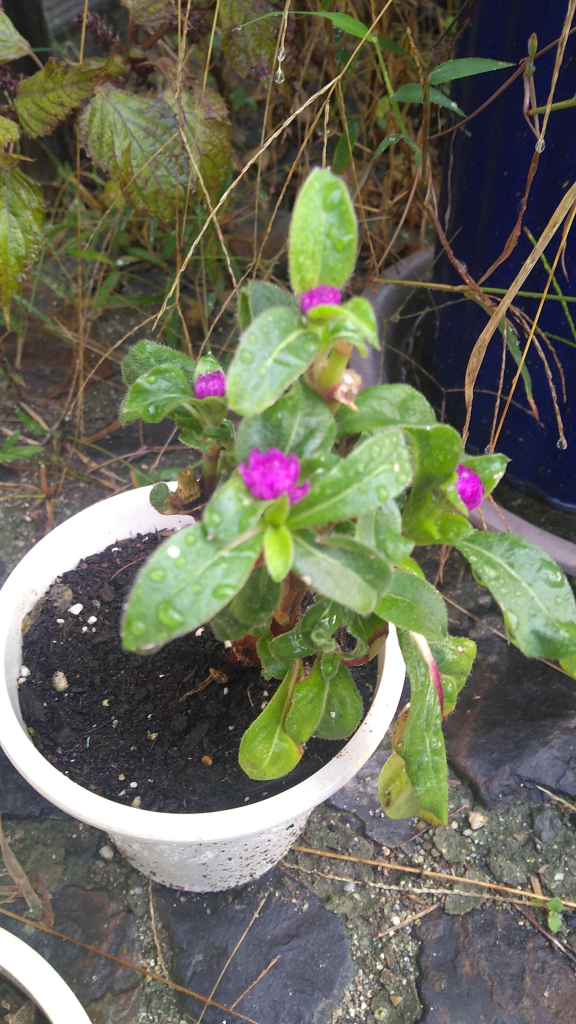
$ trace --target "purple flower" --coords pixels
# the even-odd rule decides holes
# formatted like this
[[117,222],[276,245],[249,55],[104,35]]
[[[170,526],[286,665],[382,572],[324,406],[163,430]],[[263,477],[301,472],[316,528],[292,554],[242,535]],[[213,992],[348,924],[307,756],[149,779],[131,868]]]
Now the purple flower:
[[480,477],[474,470],[459,463],[456,469],[457,476],[456,487],[458,493],[461,499],[468,509],[471,510],[477,507],[481,504],[485,490]]
[[226,381],[224,373],[219,370],[208,373],[199,375],[195,381],[194,389],[196,398],[201,399],[209,397],[224,397],[226,393]]
[[314,288],[302,293],[300,297],[300,306],[301,312],[305,315],[315,306],[323,304],[328,304],[339,305],[341,301],[341,294],[338,288],[322,284]]
[[254,497],[263,500],[273,500],[286,493],[292,505],[308,494],[310,487],[309,480],[300,486],[295,485],[301,468],[297,455],[293,454],[286,455],[278,449],[273,447],[264,452],[257,449],[252,449],[247,462],[239,464],[239,470],[248,489]]

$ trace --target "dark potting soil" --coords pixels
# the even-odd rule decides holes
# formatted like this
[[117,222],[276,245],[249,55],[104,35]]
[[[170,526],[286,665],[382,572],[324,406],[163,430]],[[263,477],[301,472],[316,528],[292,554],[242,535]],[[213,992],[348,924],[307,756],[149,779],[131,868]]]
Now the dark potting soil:
[[49,1024],[47,1019],[38,1007],[31,1003],[26,995],[5,978],[0,977],[0,1021],[21,1021],[25,1024]]
[[[230,662],[230,649],[216,639],[209,626],[173,641],[154,654],[142,656],[122,650],[119,629],[122,606],[138,570],[163,537],[156,533],[118,542],[59,577],[31,618],[23,642],[24,679],[19,690],[22,714],[41,752],[51,763],[83,787],[121,803],[158,811],[189,813],[227,809],[275,795],[309,777],[335,756],[347,741],[310,740],[300,764],[286,777],[272,782],[251,781],[238,766],[238,750],[241,736],[279,685],[263,679],[258,668]],[[376,661],[352,670],[367,711],[376,685]],[[179,699],[209,678],[208,685],[183,700]]]

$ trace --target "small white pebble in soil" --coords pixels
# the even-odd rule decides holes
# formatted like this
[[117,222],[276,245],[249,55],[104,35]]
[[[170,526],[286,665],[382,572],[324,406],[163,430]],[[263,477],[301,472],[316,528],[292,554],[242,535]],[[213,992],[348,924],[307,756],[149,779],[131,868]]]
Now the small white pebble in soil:
[[557,871],[554,875],[554,880],[556,881],[560,881],[564,880],[565,875],[563,871]]
[[97,616],[93,615],[91,615],[87,620],[87,624],[91,625],[95,624],[98,620],[97,621]]
[[88,626],[84,625],[82,628],[82,633],[86,633],[88,630]]
[[137,788],[138,784],[136,781],[134,781],[129,784],[130,788]]
[[455,819],[451,824],[451,828],[454,830],[458,830],[458,823]]
[[115,719],[112,722],[112,728],[116,728],[118,726],[119,722],[119,720]]
[[141,807],[141,798],[138,794],[132,801],[131,806],[137,808]]
[[202,626],[195,631],[195,636],[197,636],[197,637],[202,635],[204,631],[204,627]]
[[57,624],[61,625],[64,624],[65,620],[60,618],[59,618],[56,620]]
[[143,891],[142,887],[140,886],[136,886],[133,891],[134,893],[134,895],[141,895]]
[[230,725],[229,727],[228,725],[228,730],[231,731],[234,729],[234,725]]
[[487,820],[487,816],[483,813],[479,811],[473,811],[469,813],[468,818],[470,825],[473,830],[477,830],[481,828],[485,824]]
[[232,642],[228,640],[224,641],[224,646],[227,650],[228,649],[232,648]]
[[125,796],[126,795],[126,791],[124,788],[123,790],[119,792],[118,796],[121,797]]
[[471,829],[466,829],[464,830],[463,831],[463,835],[467,837],[473,834]]
[[228,687],[224,687],[222,693],[223,691],[223,695],[227,695],[229,693],[229,689]]
[[107,861],[111,861],[114,856],[114,851],[110,845],[105,845],[99,849],[99,854],[101,858]]
[[397,926],[400,925],[401,921],[400,917],[397,915],[395,915],[391,918],[393,925]]
[[26,665],[22,665],[20,669],[20,678],[28,678],[30,675],[30,670]]
[[119,781],[125,781],[125,774],[123,773],[118,776]]
[[67,690],[69,686],[69,683],[65,675],[62,671],[56,671],[54,674],[52,679],[53,685],[57,692],[63,692]]
[[171,545],[171,546],[167,548],[166,553],[170,558],[174,559],[180,557],[180,548],[175,545]]
[[78,616],[83,609],[83,603],[76,603],[68,608],[68,612],[73,615]]

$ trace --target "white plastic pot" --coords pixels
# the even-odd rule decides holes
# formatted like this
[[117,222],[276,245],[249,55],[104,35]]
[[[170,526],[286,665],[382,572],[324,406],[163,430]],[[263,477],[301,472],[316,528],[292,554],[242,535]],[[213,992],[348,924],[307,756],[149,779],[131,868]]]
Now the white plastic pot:
[[34,950],[20,939],[3,929],[0,929],[0,973],[28,996],[42,1011],[51,1024],[90,1024],[90,1019],[76,997],[55,970]]
[[75,515],[41,540],[23,559],[0,590],[0,743],[11,761],[26,780],[48,800],[77,819],[104,830],[134,867],[165,885],[192,891],[220,891],[257,878],[279,861],[301,832],[312,809],[326,800],[352,778],[376,750],[394,716],[402,690],[405,670],[395,631],[392,626],[379,667],[379,683],[371,707],[360,727],[339,754],[311,777],[280,794],[253,804],[223,811],[191,814],[163,813],[128,807],[86,790],[50,764],[34,746],[24,726],[20,712],[17,688],[22,648],[21,622],[58,576],[75,567],[84,558],[101,551],[118,540],[157,529],[180,528],[192,521],[186,516],[162,517],[148,502],[150,488],[141,488],[113,496]]

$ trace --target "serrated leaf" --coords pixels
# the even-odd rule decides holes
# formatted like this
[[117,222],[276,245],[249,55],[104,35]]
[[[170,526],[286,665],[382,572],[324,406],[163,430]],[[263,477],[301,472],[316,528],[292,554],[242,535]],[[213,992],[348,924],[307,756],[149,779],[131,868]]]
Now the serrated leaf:
[[514,66],[510,63],[483,58],[461,58],[447,61],[434,68],[430,74],[430,80],[432,84],[441,84],[457,79]]
[[[424,103],[424,95],[421,84],[416,83],[408,83],[397,90],[392,96],[396,101],[404,103],[416,103],[420,104]],[[464,118],[465,114],[456,103],[439,90],[430,85],[429,92],[429,98],[430,102],[439,106],[448,108],[453,112]]]
[[174,8],[168,0],[120,0],[121,5],[128,9],[133,20],[137,23],[151,30],[157,29],[168,23],[168,19],[174,13]]
[[426,662],[411,634],[401,629],[397,633],[410,681],[411,692],[410,709],[407,723],[396,749],[403,760],[411,783],[423,807],[442,823],[447,823],[448,805],[448,787],[446,754],[441,722],[442,715],[436,689]]
[[22,129],[29,136],[33,138],[51,133],[74,109],[91,96],[96,83],[102,75],[102,68],[71,65],[59,62],[50,56],[44,68],[19,83],[14,103]]
[[142,653],[154,650],[175,637],[187,633],[208,621],[224,607],[245,583],[261,551],[262,541],[261,534],[226,542],[208,541],[202,523],[194,523],[170,537],[158,547],[138,575],[129,597],[122,621],[122,641],[125,649]]
[[373,432],[389,426],[422,425],[431,425],[437,423],[433,409],[424,396],[408,385],[402,384],[387,384],[369,387],[360,392],[355,401],[357,411],[344,406],[339,408],[336,420],[338,436],[344,436],[358,433]]
[[231,408],[240,415],[249,416],[261,413],[275,402],[279,395],[303,373],[313,360],[320,346],[320,337],[308,330],[301,315],[290,307],[276,307],[263,312],[242,335],[232,363],[227,373],[227,396]]
[[314,589],[324,596],[363,615],[372,612],[378,598],[385,590],[390,581],[391,571],[388,563],[374,552],[348,537],[333,535],[329,538],[319,538],[309,531],[299,531],[293,534],[294,544],[294,570]]
[[334,740],[347,738],[356,730],[362,718],[363,712],[362,701],[349,670],[345,665],[341,664],[337,673],[327,681],[324,702],[323,714],[318,724],[314,730],[314,736],[323,739]]
[[6,327],[10,327],[10,304],[12,296],[18,291],[23,278],[33,265],[44,245],[44,234],[42,228],[44,217],[44,204],[41,188],[16,167],[0,166],[0,299]]
[[301,670],[301,662],[296,662],[290,668],[280,686],[264,710],[245,732],[240,743],[239,762],[242,769],[251,778],[261,780],[275,779],[289,772],[298,762],[302,755],[302,750],[287,733],[284,727],[284,720],[289,706],[294,685]]
[[274,20],[262,19],[263,15],[274,13],[274,8],[264,0],[221,0],[220,9],[221,43],[222,51],[228,65],[242,78],[250,77],[256,80],[272,77],[273,63],[276,50],[277,30]]
[[164,363],[141,375],[130,388],[120,409],[120,422],[128,423],[139,418],[151,423],[160,422],[179,406],[185,403],[191,403],[194,399],[190,384],[183,370],[176,363]]
[[375,610],[377,615],[401,628],[422,634],[428,639],[441,640],[447,634],[447,615],[444,602],[440,594],[426,581],[412,574],[396,569],[393,574],[391,584],[384,596],[376,603]]
[[176,365],[183,371],[189,383],[193,384],[196,372],[196,366],[193,360],[183,353],[148,340],[141,340],[132,346],[122,362],[122,375],[125,385],[130,386],[143,374],[156,367],[168,364]]
[[458,694],[466,682],[471,671],[476,654],[476,644],[468,638],[447,636],[443,641],[431,641],[429,646],[440,674],[444,703],[443,711],[444,717],[454,709]]
[[[181,91],[181,105],[182,129],[192,156],[212,204],[216,203],[221,192],[232,155],[232,139],[230,117],[225,102],[215,90],[207,86],[203,91],[201,85],[195,84]],[[170,87],[164,91],[163,98],[179,119],[178,98],[176,90]],[[192,169],[192,179],[195,184],[198,196],[203,205],[207,206],[205,194],[193,164]]]
[[512,638],[522,652],[528,656],[555,659],[567,657],[576,653],[576,607],[573,594],[565,575],[544,551],[528,540],[509,534],[493,534],[476,530],[457,542],[456,546],[470,563],[476,576],[491,592],[501,609]]
[[350,454],[322,477],[318,483],[313,485],[308,495],[292,507],[287,524],[292,527],[316,525],[349,518],[372,510],[401,492],[411,480],[412,468],[408,450],[402,432],[396,429],[391,429],[368,439],[355,447]]
[[4,146],[6,143],[18,141],[20,134],[20,128],[16,122],[6,117],[0,116],[0,146]]
[[10,19],[3,10],[0,10],[0,65],[27,55],[32,53],[30,45],[26,39],[19,33]]
[[297,295],[321,284],[342,288],[354,268],[357,246],[357,225],[353,205],[346,185],[329,170],[316,169],[311,172],[301,188],[296,200],[291,220],[289,234],[289,272],[293,290]]
[[265,451],[274,446],[284,453],[295,452],[301,460],[332,449],[336,434],[334,419],[327,404],[302,381],[296,381],[289,390],[270,407],[258,416],[246,416],[239,425],[235,449],[236,458],[239,462],[246,459],[254,448]]
[[120,186],[126,199],[138,209],[158,218],[162,223],[171,224],[175,217],[178,192],[183,196],[188,182],[188,158],[179,145],[177,120],[172,110],[162,100],[122,90],[109,84],[97,88],[93,98],[80,118],[79,127],[81,139],[95,164],[107,172]]

